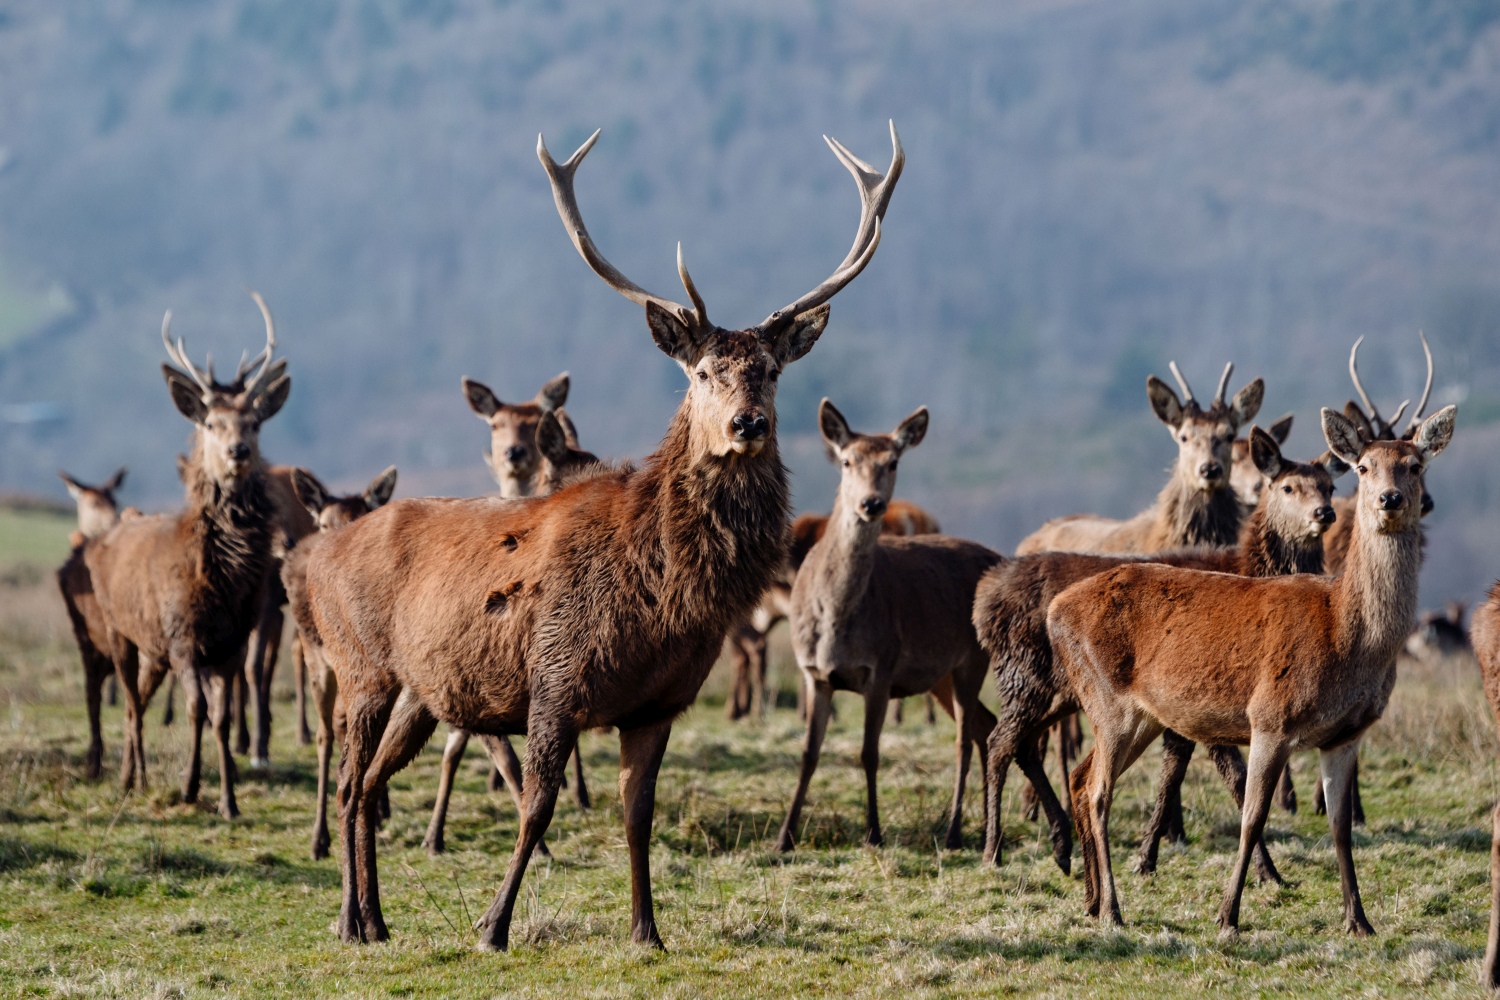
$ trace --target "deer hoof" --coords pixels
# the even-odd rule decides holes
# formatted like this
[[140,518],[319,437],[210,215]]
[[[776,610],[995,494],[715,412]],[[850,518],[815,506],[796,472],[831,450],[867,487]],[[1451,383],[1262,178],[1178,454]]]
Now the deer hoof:
[[252,770],[256,770],[265,769],[270,767],[270,760],[266,757],[251,757],[250,766]]

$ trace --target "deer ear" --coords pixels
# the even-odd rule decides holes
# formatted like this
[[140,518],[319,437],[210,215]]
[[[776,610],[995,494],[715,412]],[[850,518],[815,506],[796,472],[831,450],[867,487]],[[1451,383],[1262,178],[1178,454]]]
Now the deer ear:
[[1377,439],[1373,426],[1367,417],[1357,404],[1351,400],[1347,402],[1343,412],[1344,417],[1354,424],[1362,441],[1368,443]]
[[84,493],[84,486],[74,479],[65,471],[59,470],[58,474],[64,483],[67,490],[71,497],[76,501],[81,499]]
[[1148,399],[1153,411],[1161,422],[1175,429],[1181,424],[1183,416],[1183,407],[1175,392],[1153,374],[1147,378],[1147,391]]
[[491,416],[500,408],[501,403],[489,387],[477,381],[465,377],[461,379],[462,390],[472,410],[480,417],[487,420]]
[[291,473],[291,480],[294,493],[306,509],[316,517],[328,504],[329,496],[325,487],[310,471],[300,468],[294,468]]
[[1351,466],[1357,464],[1360,455],[1364,448],[1364,444],[1354,423],[1335,411],[1325,407],[1321,411],[1321,420],[1325,438],[1332,453]]
[[536,398],[536,403],[544,410],[555,410],[565,405],[570,387],[569,372],[563,372],[543,385]]
[[1284,444],[1289,436],[1294,420],[1295,413],[1287,413],[1272,423],[1268,429],[1271,436],[1279,445]]
[[1252,460],[1263,476],[1268,480],[1273,479],[1279,474],[1283,465],[1283,458],[1278,445],[1273,436],[1257,426],[1252,426],[1249,438],[1249,443]]
[[283,375],[269,384],[265,390],[257,395],[253,404],[254,413],[262,424],[276,415],[288,399],[291,385],[289,376]]
[[567,445],[572,451],[580,448],[578,436],[575,426],[565,409],[560,407],[554,411],[558,423],[562,430]]
[[703,353],[700,345],[689,328],[670,312],[653,301],[648,301],[645,308],[648,326],[659,349],[688,369],[697,364]]
[[845,418],[837,408],[826,397],[821,400],[818,414],[820,432],[825,442],[835,454],[846,446],[852,438],[852,433]]
[[386,469],[371,482],[363,495],[363,499],[367,508],[372,511],[384,505],[390,501],[397,481],[397,469],[394,465]]
[[1242,426],[1252,420],[1260,410],[1263,401],[1264,391],[1263,379],[1257,378],[1244,387],[1234,396],[1230,406],[1230,413],[1236,427]]
[[1349,471],[1351,465],[1330,451],[1326,451],[1316,459],[1315,464],[1322,466],[1332,479],[1336,480]]
[[554,411],[547,411],[542,416],[536,428],[536,446],[541,455],[554,465],[559,465],[565,462],[570,454],[564,431]]
[[201,423],[206,416],[208,408],[202,397],[202,390],[185,375],[168,365],[163,364],[162,369],[173,403],[184,417],[195,423]]
[[783,367],[803,357],[814,345],[826,328],[832,307],[826,303],[798,315],[788,327],[778,335],[771,347],[773,355],[779,364]]
[[1424,420],[1416,431],[1412,441],[1422,452],[1424,460],[1434,457],[1443,451],[1451,441],[1456,419],[1456,406],[1451,404]]
[[892,436],[900,447],[904,450],[917,445],[924,439],[929,423],[929,413],[926,407],[921,407],[909,416],[897,427]]

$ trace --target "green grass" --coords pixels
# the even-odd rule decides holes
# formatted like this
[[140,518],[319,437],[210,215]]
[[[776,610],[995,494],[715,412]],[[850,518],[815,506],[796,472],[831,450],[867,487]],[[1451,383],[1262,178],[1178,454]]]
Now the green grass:
[[[1361,765],[1370,826],[1356,832],[1356,860],[1376,938],[1356,941],[1342,933],[1337,875],[1324,821],[1309,811],[1272,816],[1270,847],[1289,885],[1248,887],[1239,939],[1221,942],[1212,921],[1237,834],[1236,816],[1205,760],[1194,763],[1185,789],[1190,845],[1165,850],[1159,874],[1147,881],[1129,871],[1129,855],[1144,820],[1153,753],[1126,775],[1115,814],[1116,865],[1127,927],[1115,932],[1084,915],[1081,882],[1056,871],[1041,828],[1021,818],[1015,776],[1007,796],[1007,863],[995,872],[977,861],[977,790],[968,801],[969,850],[938,851],[951,776],[951,727],[928,728],[916,710],[885,739],[880,799],[890,847],[863,849],[858,702],[843,699],[816,780],[801,849],[786,858],[770,849],[794,781],[802,734],[791,710],[779,709],[765,725],[727,724],[716,705],[702,704],[678,724],[661,774],[652,861],[664,955],[628,944],[629,891],[611,737],[589,734],[583,744],[596,810],[584,815],[564,796],[548,837],[555,856],[530,868],[507,955],[475,954],[470,926],[500,882],[517,826],[508,797],[487,795],[478,754],[466,763],[450,815],[447,856],[430,860],[419,847],[435,785],[439,741],[392,782],[393,816],[381,835],[380,872],[390,943],[342,946],[330,931],[340,899],[337,860],[308,861],[314,752],[291,741],[290,704],[281,702],[271,773],[244,773],[240,821],[223,822],[205,805],[180,805],[175,790],[185,754],[185,725],[162,729],[155,705],[146,731],[152,790],[122,800],[113,783],[80,780],[85,732],[76,661],[50,590],[37,586],[0,592],[0,923],[0,994],[34,996],[626,997],[1055,995],[1060,996],[1473,995],[1488,906],[1488,814],[1497,790],[1492,731],[1474,676],[1461,671],[1401,683]],[[120,711],[105,710],[110,769],[118,760]],[[1310,796],[1313,760],[1295,762],[1304,805]]]
[[20,510],[0,506],[0,575],[13,578],[34,579],[64,562],[69,550],[69,535],[78,525],[75,517],[39,510]]

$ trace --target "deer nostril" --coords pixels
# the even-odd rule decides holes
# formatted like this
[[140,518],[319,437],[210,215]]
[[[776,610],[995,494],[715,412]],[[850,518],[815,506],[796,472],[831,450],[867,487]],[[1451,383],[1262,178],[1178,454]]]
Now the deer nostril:
[[514,463],[524,460],[527,455],[527,448],[522,445],[513,445],[506,448],[505,453],[507,460]]
[[862,500],[860,505],[862,510],[867,514],[871,516],[878,516],[883,513],[887,505],[885,500],[878,496],[868,496]]
[[251,453],[249,446],[243,443],[237,443],[230,448],[230,454],[233,459],[237,461],[243,461],[249,458]]
[[1405,499],[1403,494],[1399,490],[1391,489],[1381,493],[1379,497],[1379,505],[1382,510],[1392,511],[1402,509],[1405,504]]
[[757,413],[753,415],[740,414],[735,416],[731,422],[737,438],[743,440],[756,440],[766,436],[769,431],[769,420],[762,414]]
[[1334,523],[1336,519],[1336,513],[1332,507],[1328,506],[1323,506],[1316,509],[1313,515],[1316,522],[1325,525]]
[[1222,466],[1216,461],[1202,463],[1199,468],[1199,473],[1204,479],[1211,480],[1219,478],[1222,474]]

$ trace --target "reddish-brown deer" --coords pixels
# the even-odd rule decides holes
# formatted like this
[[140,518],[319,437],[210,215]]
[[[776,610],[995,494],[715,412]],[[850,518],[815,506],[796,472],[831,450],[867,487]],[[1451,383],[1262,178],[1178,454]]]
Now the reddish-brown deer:
[[145,759],[140,710],[169,670],[179,676],[193,729],[190,760],[183,786],[184,801],[197,801],[201,769],[201,737],[206,693],[218,746],[221,781],[219,812],[228,819],[238,814],[234,793],[235,770],[229,742],[229,682],[243,668],[246,642],[262,605],[275,523],[258,448],[259,428],[283,407],[291,382],[274,361],[275,334],[268,322],[266,346],[256,360],[259,367],[238,392],[215,382],[189,360],[182,342],[169,339],[170,312],[163,323],[163,339],[176,366],[162,365],[175,407],[197,427],[187,473],[188,508],[183,513],[126,520],[85,545],[85,561],[113,640],[111,646],[126,703],[126,745],[122,767],[122,785],[145,787]]
[[[1500,723],[1500,581],[1491,588],[1485,602],[1474,610],[1471,630],[1473,651],[1479,664],[1486,696],[1496,720]],[[1491,905],[1487,945],[1481,968],[1480,984],[1492,990],[1500,989],[1500,802],[1492,812],[1491,879]]]
[[657,451],[640,465],[581,478],[543,499],[399,500],[339,532],[309,560],[308,579],[313,617],[346,701],[347,729],[339,777],[339,813],[343,858],[343,900],[337,931],[345,941],[386,939],[376,868],[374,793],[418,752],[439,722],[491,736],[527,734],[521,829],[503,884],[479,924],[481,948],[504,949],[524,870],[551,817],[568,758],[583,729],[610,726],[620,730],[622,806],[631,861],[633,940],[660,945],[651,894],[648,854],[657,775],[674,719],[693,703],[731,625],[747,617],[783,561],[790,493],[776,438],[775,389],[782,370],[809,351],[827,324],[830,300],[863,270],[879,245],[880,223],[904,159],[892,127],[893,163],[884,176],[833,142],[829,143],[860,186],[862,213],[853,247],[832,277],[748,330],[726,330],[712,323],[679,255],[679,273],[692,308],[653,295],[630,281],[602,257],[585,228],[573,191],[574,174],[599,133],[560,165],[537,143],[565,229],[592,270],[644,310],[654,340],[687,374],[688,390]]
[[1242,518],[1237,498],[1229,483],[1232,444],[1239,428],[1247,424],[1259,410],[1264,392],[1263,381],[1256,378],[1226,403],[1225,394],[1233,366],[1227,364],[1215,396],[1206,410],[1198,403],[1174,362],[1170,366],[1184,393],[1184,401],[1156,376],[1148,377],[1147,394],[1155,415],[1170,429],[1179,450],[1172,476],[1153,505],[1125,522],[1091,515],[1074,515],[1049,521],[1017,546],[1017,556],[1046,551],[1085,551],[1107,553],[1148,553],[1189,545],[1229,546],[1237,542]]
[[[1332,515],[1329,503],[1334,477],[1348,468],[1330,452],[1309,465],[1284,460],[1273,437],[1254,427],[1249,437],[1258,463],[1270,479],[1236,549],[1179,549],[1148,556],[1110,556],[1082,553],[1042,553],[1016,558],[990,571],[977,587],[973,618],[980,641],[990,655],[998,694],[998,721],[989,742],[985,860],[998,864],[1002,856],[1001,806],[1007,770],[1013,758],[1036,790],[1049,822],[1055,860],[1065,873],[1071,868],[1071,821],[1048,781],[1036,745],[1052,723],[1078,710],[1078,695],[1056,659],[1046,629],[1047,609],[1053,598],[1074,583],[1121,565],[1152,562],[1247,576],[1267,576],[1308,571],[1321,563],[1321,537]],[[1243,794],[1244,762],[1236,748],[1210,747],[1211,758],[1239,802]],[[1152,850],[1141,866],[1148,872],[1155,864],[1155,834],[1164,825],[1169,786],[1164,782],[1148,838]],[[1255,859],[1262,880],[1275,880],[1278,876],[1263,845],[1257,845]],[[1174,735],[1164,739],[1165,751],[1176,751],[1184,768],[1193,744]]]
[[825,535],[810,549],[793,585],[791,622],[793,647],[804,681],[809,707],[805,743],[797,787],[778,838],[779,850],[792,850],[810,782],[817,765],[836,689],[862,694],[865,704],[862,760],[867,786],[866,844],[883,843],[877,800],[879,741],[890,699],[925,693],[946,677],[952,679],[956,742],[955,780],[946,847],[961,848],[962,798],[973,744],[984,745],[995,719],[977,698],[988,664],[969,619],[974,589],[984,572],[1003,558],[985,546],[941,535],[899,537],[883,534],[881,521],[893,493],[900,457],[924,438],[929,420],[926,408],[916,410],[889,435],[854,434],[841,414],[826,397],[819,406],[819,425],[826,446],[841,466],[841,480]]
[[569,373],[563,372],[543,385],[533,400],[521,403],[503,403],[487,385],[464,376],[460,384],[471,408],[491,429],[491,446],[483,455],[499,487],[500,496],[510,498],[537,495],[537,475],[542,459],[537,440],[537,430],[543,414],[557,410],[565,405],[570,386]]
[[1451,440],[1456,411],[1451,405],[1421,423],[1411,441],[1363,442],[1354,423],[1330,409],[1321,412],[1329,448],[1358,471],[1353,534],[1344,575],[1335,579],[1309,574],[1258,580],[1145,563],[1120,567],[1072,585],[1051,603],[1047,622],[1054,649],[1095,729],[1095,745],[1071,775],[1071,793],[1083,851],[1089,912],[1122,923],[1108,851],[1108,820],[1114,785],[1119,776],[1166,727],[1203,744],[1248,744],[1250,753],[1239,850],[1219,911],[1220,928],[1235,931],[1252,847],[1262,833],[1274,787],[1292,750],[1318,748],[1330,824],[1341,880],[1346,930],[1372,934],[1361,904],[1351,851],[1350,782],[1361,736],[1384,712],[1395,677],[1396,656],[1413,625],[1422,552],[1420,514],[1424,470]]
[[332,533],[389,502],[397,482],[397,469],[393,465],[374,478],[362,493],[340,496],[332,495],[316,476],[302,468],[293,469],[291,480],[297,495],[319,527],[317,533],[300,540],[281,562],[281,577],[298,631],[293,649],[302,673],[308,678],[318,719],[316,812],[310,854],[315,861],[327,856],[330,844],[327,820],[327,788],[333,741],[341,736],[342,720],[338,707],[337,680],[326,660],[314,629],[307,600],[306,569],[309,555]]

